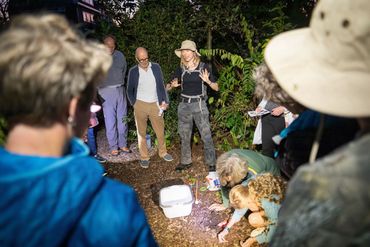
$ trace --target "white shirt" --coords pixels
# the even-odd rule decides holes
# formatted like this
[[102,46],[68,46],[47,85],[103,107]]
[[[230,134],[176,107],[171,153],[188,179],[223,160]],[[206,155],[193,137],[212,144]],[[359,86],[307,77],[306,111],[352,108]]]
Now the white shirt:
[[138,66],[139,70],[139,78],[137,92],[137,99],[148,103],[158,102],[158,98],[157,94],[155,77],[151,68],[152,64],[150,62],[146,72],[142,67]]

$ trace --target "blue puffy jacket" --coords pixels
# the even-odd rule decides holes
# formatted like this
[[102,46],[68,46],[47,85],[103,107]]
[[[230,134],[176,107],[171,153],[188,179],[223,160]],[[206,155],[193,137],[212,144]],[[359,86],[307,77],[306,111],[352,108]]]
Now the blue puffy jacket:
[[152,235],[143,210],[139,204],[133,189],[116,181],[102,177],[102,167],[92,158],[88,156],[88,149],[79,139],[72,139],[68,154],[60,158],[24,156],[10,153],[0,147],[0,246],[138,246],[157,246]]

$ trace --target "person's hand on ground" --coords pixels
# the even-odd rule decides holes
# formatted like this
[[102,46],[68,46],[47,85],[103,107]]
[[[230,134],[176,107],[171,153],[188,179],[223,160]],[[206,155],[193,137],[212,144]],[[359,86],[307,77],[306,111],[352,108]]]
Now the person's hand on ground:
[[217,224],[217,226],[223,228],[227,225],[228,221],[229,220],[225,220]]
[[227,209],[223,204],[215,203],[208,207],[209,210],[214,211],[222,211]]
[[256,241],[256,239],[252,237],[248,238],[246,241],[242,242],[244,241],[240,241],[240,245],[243,247],[249,247],[253,245]]
[[219,243],[224,243],[228,241],[225,239],[226,236],[229,232],[226,228],[217,235]]

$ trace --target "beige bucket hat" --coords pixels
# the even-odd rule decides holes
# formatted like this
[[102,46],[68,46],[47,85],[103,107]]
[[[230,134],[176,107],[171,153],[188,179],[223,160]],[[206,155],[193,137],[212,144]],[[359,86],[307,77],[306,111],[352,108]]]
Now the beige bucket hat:
[[265,60],[281,87],[293,98],[300,103],[308,107],[321,112],[340,116],[357,117],[363,117],[370,116],[370,0],[320,0],[313,13],[309,28],[298,29],[280,34],[271,40],[265,49]]
[[197,50],[195,42],[194,42],[190,40],[186,40],[184,41],[183,41],[180,48],[175,50],[175,54],[179,57],[181,57],[181,50],[190,50],[194,52],[199,56],[201,56],[199,52]]

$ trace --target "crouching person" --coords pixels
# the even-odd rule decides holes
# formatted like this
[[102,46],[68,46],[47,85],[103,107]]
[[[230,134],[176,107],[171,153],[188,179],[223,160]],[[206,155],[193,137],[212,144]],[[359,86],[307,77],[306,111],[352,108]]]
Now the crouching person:
[[233,215],[222,232],[218,236],[220,242],[224,242],[226,236],[230,230],[231,227],[242,218],[244,214],[241,209],[249,209],[251,212],[248,217],[249,224],[254,228],[249,237],[245,241],[240,243],[244,247],[248,247],[257,242],[260,244],[269,242],[276,229],[278,214],[281,203],[284,197],[286,186],[286,182],[279,176],[274,176],[268,172],[264,174],[261,174],[250,180],[247,186],[242,185],[238,185],[232,188],[230,192],[230,205],[235,208],[234,214]]
[[209,207],[210,210],[219,211],[226,210],[229,206],[229,193],[232,187],[236,185],[241,184],[247,185],[248,181],[252,178],[261,173],[266,173],[268,172],[274,175],[280,175],[280,171],[279,168],[273,159],[254,151],[241,149],[233,149],[223,154],[217,159],[216,166],[216,170],[220,178],[222,199],[222,204],[217,203],[213,204]]

